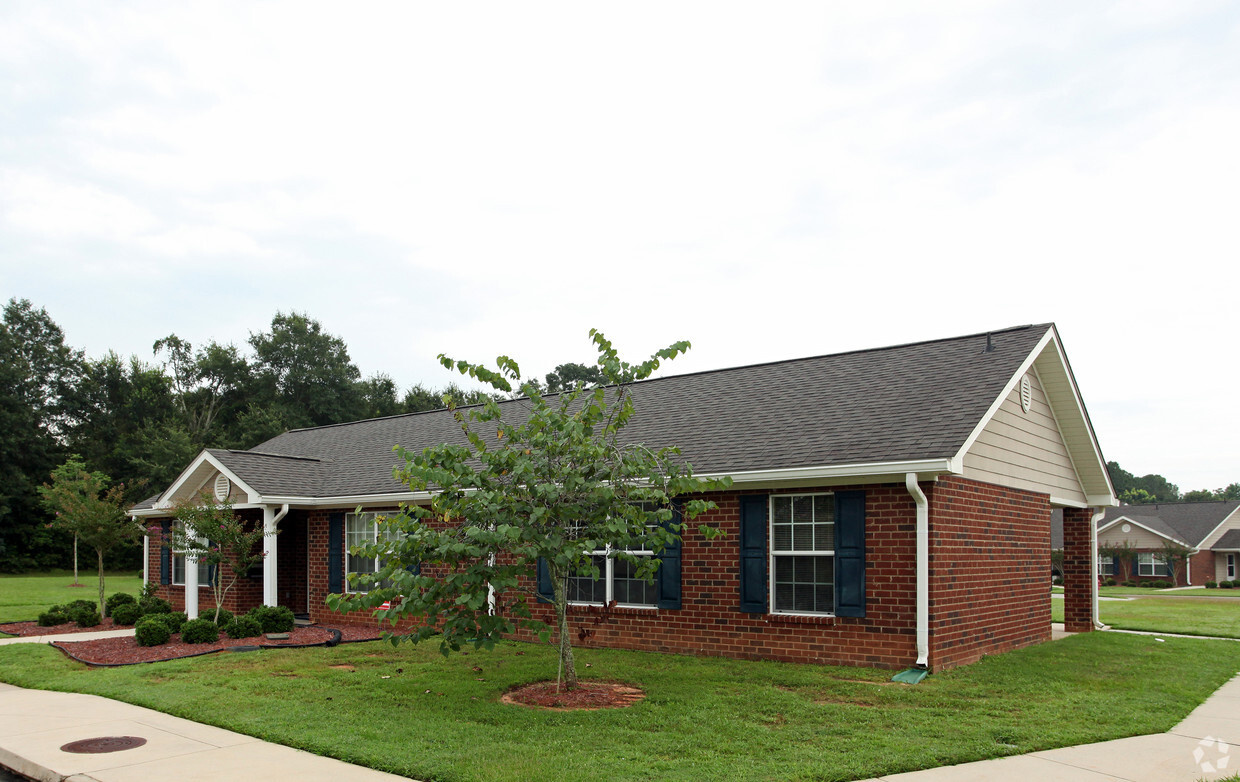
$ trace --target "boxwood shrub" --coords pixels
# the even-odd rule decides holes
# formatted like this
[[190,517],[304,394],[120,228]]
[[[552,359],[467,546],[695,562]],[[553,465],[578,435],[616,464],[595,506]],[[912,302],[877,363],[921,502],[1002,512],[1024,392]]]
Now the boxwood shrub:
[[210,619],[200,618],[185,622],[181,628],[181,641],[191,644],[206,643],[213,643],[219,640],[219,629]]
[[1214,581],[1207,581],[1204,585],[1206,589],[1211,589],[1218,588],[1218,583]]
[[53,606],[53,607],[37,616],[37,625],[43,627],[49,627],[68,623],[72,621],[69,615],[66,611],[63,606]]
[[72,621],[82,628],[93,627],[97,626],[101,623],[101,619],[95,604],[88,604],[88,606],[77,606],[72,609],[69,614]]
[[263,633],[273,633],[290,632],[295,626],[295,616],[290,608],[283,606],[272,607],[274,606],[256,606],[248,612],[247,616],[254,618],[260,624]]
[[138,602],[144,614],[172,613],[172,606],[170,602],[164,599],[153,596],[145,596]]
[[226,627],[225,631],[229,637],[235,639],[248,638],[258,636],[263,633],[262,627],[257,620],[247,615],[245,616],[237,617]]
[[200,612],[200,618],[211,620],[221,629],[228,627],[234,619],[235,614],[227,609],[220,608],[218,618],[215,618],[215,613],[213,609]]
[[180,632],[183,626],[188,620],[186,612],[172,612],[165,614],[156,614],[168,627],[171,633],[176,633]]
[[139,646],[151,646],[162,645],[170,640],[171,634],[167,627],[158,614],[139,617],[135,626],[135,638]]
[[141,609],[136,602],[118,604],[110,609],[109,613],[114,623],[118,625],[134,625],[143,615]]
[[1233,582],[1229,580],[1226,580],[1219,582],[1219,588],[1224,589],[1232,589],[1234,586]]
[[[134,596],[126,593],[118,592],[107,597],[105,601],[105,609],[107,616],[113,616],[116,608],[123,604],[134,605],[136,606],[137,600]],[[130,624],[133,622],[129,622],[125,624]]]

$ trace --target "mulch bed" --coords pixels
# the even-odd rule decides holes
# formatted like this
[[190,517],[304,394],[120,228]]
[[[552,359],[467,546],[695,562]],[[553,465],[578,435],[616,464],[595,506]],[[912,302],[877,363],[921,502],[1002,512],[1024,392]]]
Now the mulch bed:
[[555,710],[592,710],[628,707],[644,698],[643,690],[621,683],[588,681],[579,683],[577,688],[568,691],[562,684],[557,688],[556,681],[544,681],[523,686],[512,690],[501,697],[501,702],[531,707]]
[[35,636],[87,632],[106,631],[131,628],[133,626],[114,625],[111,618],[104,618],[98,626],[83,628],[72,622],[64,624],[44,627],[38,626],[35,621],[16,622],[0,624],[0,633],[24,637]]
[[288,640],[269,640],[264,636],[240,639],[232,639],[223,634],[217,642],[210,644],[189,644],[181,642],[180,634],[173,634],[168,643],[149,647],[139,646],[133,637],[110,638],[81,641],[58,641],[50,644],[72,658],[93,666],[113,666],[162,661],[226,651],[248,651],[257,648],[290,648],[333,645],[341,643],[376,640],[381,638],[381,632],[372,627],[352,625],[343,625],[337,628],[315,626],[294,628]]

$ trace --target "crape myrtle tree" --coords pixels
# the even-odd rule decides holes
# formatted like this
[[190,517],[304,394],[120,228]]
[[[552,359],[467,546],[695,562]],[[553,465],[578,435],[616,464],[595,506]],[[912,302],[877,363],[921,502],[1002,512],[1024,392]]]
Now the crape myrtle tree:
[[235,586],[239,578],[266,556],[263,546],[264,531],[261,524],[248,524],[236,515],[230,499],[218,500],[210,493],[205,491],[197,496],[183,500],[175,506],[175,521],[170,531],[172,550],[191,556],[208,565],[209,583],[215,604],[215,612],[211,620],[218,623],[219,613],[229,593]]
[[1171,583],[1175,587],[1180,567],[1188,567],[1188,557],[1195,553],[1194,549],[1170,540],[1164,540],[1159,556],[1166,565]]
[[[335,610],[374,609],[391,600],[392,607],[376,613],[391,622],[414,620],[409,633],[388,635],[394,643],[437,638],[445,656],[466,644],[489,649],[503,636],[523,628],[558,646],[561,679],[569,689],[578,685],[567,618],[570,577],[600,578],[591,553],[607,548],[613,558],[631,563],[638,578],[654,580],[661,550],[678,540],[692,519],[715,505],[693,494],[730,485],[730,481],[697,479],[675,448],[653,449],[620,436],[635,414],[630,386],[689,348],[689,342],[677,342],[636,366],[620,360],[612,344],[599,331],[591,330],[602,385],[579,384],[562,394],[543,397],[536,382],[523,381],[516,361],[501,355],[496,370],[439,355],[440,362],[509,396],[516,389],[526,396],[503,404],[489,397],[481,405],[462,410],[445,398],[464,434],[468,445],[447,443],[415,453],[396,447],[404,462],[394,474],[413,490],[431,492],[430,505],[409,506],[381,521],[386,533],[375,543],[350,549],[354,555],[379,558],[383,566],[368,576],[350,575],[356,593],[330,596],[327,603]],[[540,568],[551,586],[554,627],[534,618],[530,609]],[[721,533],[702,524],[699,532],[709,540]],[[656,556],[635,556],[633,551],[652,551]]]
[[101,473],[88,471],[82,461],[75,455],[51,472],[52,483],[40,486],[39,492],[46,508],[53,513],[52,526],[64,529],[95,550],[97,557],[98,581],[98,607],[100,618],[106,615],[104,599],[105,590],[104,555],[112,549],[137,543],[146,533],[144,526],[128,515],[126,509],[131,503],[126,500],[124,484],[109,485],[109,479]]

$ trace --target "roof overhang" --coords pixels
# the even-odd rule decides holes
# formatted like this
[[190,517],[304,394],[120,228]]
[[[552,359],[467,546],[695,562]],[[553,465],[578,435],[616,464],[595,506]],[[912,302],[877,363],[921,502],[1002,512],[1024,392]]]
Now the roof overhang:
[[266,502],[262,496],[208,451],[204,450],[191,463],[159,497],[151,508],[131,510],[131,514],[137,516],[167,515],[177,499],[186,499],[195,495],[203,488],[210,476],[217,472],[226,476],[233,485],[246,495],[246,505],[256,505]]
[[954,458],[962,463],[964,457],[1026,373],[1032,370],[1037,373],[1049,401],[1087,503],[1052,499],[1052,504],[1070,507],[1114,507],[1119,505],[1104,459],[1069,363],[1058,336],[1057,329],[1051,324],[1046,333],[1013,375],[966,440]]

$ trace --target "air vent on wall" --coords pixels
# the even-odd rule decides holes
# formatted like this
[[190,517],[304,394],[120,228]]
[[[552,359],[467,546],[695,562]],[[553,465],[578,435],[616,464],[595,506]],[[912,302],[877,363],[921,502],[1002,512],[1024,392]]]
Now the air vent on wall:
[[227,477],[222,474],[217,476],[214,486],[214,493],[217,500],[222,501],[228,497],[230,492],[230,483]]
[[1026,413],[1030,412],[1032,397],[1032,393],[1031,382],[1028,373],[1022,377],[1020,387],[1020,396],[1022,409]]

